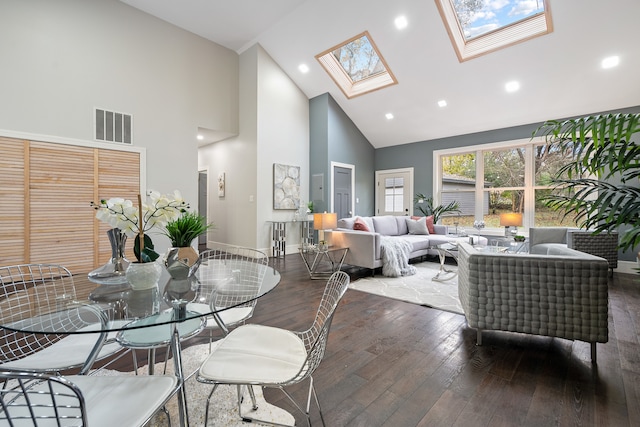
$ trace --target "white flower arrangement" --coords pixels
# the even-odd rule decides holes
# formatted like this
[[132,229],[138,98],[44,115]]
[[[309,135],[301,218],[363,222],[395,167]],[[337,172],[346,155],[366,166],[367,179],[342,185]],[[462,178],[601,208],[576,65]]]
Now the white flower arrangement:
[[[178,190],[170,195],[160,193],[156,191],[148,191],[148,197],[151,203],[143,203],[141,196],[138,196],[138,207],[134,206],[133,201],[120,198],[113,198],[106,200],[102,200],[98,203],[91,202],[91,206],[97,210],[96,215],[97,219],[108,224],[112,227],[120,229],[127,237],[135,237],[134,252],[138,261],[143,263],[155,261],[159,255],[154,249],[153,243],[147,233],[156,227],[164,228],[169,221],[174,220],[189,208]],[[144,242],[141,249],[140,241]]]
[[479,231],[484,228],[485,228],[485,222],[483,221],[479,221],[475,220],[473,224],[473,227]]

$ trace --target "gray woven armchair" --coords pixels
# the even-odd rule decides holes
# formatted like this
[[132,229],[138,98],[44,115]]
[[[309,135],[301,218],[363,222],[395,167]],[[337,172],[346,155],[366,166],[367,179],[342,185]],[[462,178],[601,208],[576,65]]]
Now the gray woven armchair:
[[611,273],[618,266],[618,246],[619,240],[617,232],[595,234],[591,231],[585,230],[576,230],[570,229],[567,233],[567,243],[568,247],[577,250],[606,259],[608,262]]
[[562,247],[576,250],[605,259],[608,263],[610,275],[613,273],[613,269],[617,268],[618,260],[618,233],[616,232],[595,234],[593,230],[583,230],[575,228],[559,227],[532,227],[529,231],[529,236],[530,252],[536,254],[554,254],[558,255],[563,253]]

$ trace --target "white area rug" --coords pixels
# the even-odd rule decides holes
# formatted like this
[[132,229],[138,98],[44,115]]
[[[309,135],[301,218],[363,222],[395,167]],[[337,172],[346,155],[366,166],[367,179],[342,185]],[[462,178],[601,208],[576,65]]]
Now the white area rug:
[[[448,280],[439,282],[431,280],[438,272],[440,268],[439,263],[427,262],[413,264],[417,270],[416,275],[393,278],[380,275],[356,280],[350,283],[349,288],[378,295],[435,308],[456,313],[463,314],[462,308],[459,301],[457,286],[457,274],[449,274],[440,276]],[[457,266],[448,264],[444,266],[449,270],[457,272]]]
[[[220,385],[213,396],[209,410],[209,418],[207,426],[244,427],[251,425],[265,425],[258,423],[245,423],[239,418],[237,406],[237,388],[233,386]],[[206,405],[206,401],[212,386],[198,382],[194,375],[185,382],[190,426],[203,427]],[[251,411],[251,401],[245,387],[244,391],[246,395],[243,406],[243,414],[246,415],[251,412],[251,416],[262,419],[266,417],[285,425],[294,425],[294,419],[291,414],[265,401],[260,387],[254,387],[258,407],[258,411]],[[209,352],[208,344],[187,347],[182,353],[185,376],[196,371]],[[167,408],[171,417],[171,425],[176,426],[180,425],[176,395],[169,401]],[[168,427],[167,418],[163,412],[159,412],[148,425],[154,427]],[[96,375],[124,375],[129,374],[110,370],[103,370]],[[157,363],[154,368],[156,374],[163,373],[164,363]],[[167,373],[173,373],[173,359],[170,359],[167,365]],[[139,368],[139,375],[147,375],[147,366]]]

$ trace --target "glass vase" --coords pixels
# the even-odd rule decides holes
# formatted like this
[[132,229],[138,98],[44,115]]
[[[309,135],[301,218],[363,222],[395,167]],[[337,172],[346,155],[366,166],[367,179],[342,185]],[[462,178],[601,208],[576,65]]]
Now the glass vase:
[[130,263],[124,255],[127,237],[119,228],[111,228],[107,233],[111,247],[111,258],[106,264],[92,271],[88,275],[88,279],[95,283],[102,284],[106,284],[119,285],[127,283],[126,275],[126,271]]

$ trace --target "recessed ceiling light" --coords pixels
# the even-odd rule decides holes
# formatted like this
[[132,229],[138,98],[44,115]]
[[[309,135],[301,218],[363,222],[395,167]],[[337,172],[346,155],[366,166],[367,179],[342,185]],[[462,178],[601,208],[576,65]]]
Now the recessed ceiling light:
[[617,56],[609,56],[611,57],[604,58],[601,63],[602,68],[606,69],[610,68],[615,67],[619,64],[619,57]]
[[300,64],[298,68],[300,72],[305,73],[309,72],[309,67],[305,64]]
[[446,100],[442,100],[438,101],[438,103],[439,108],[440,107],[444,107],[448,105],[447,104]]
[[508,92],[515,92],[519,90],[520,86],[519,82],[515,81],[511,81],[507,83],[506,82],[505,89]]
[[199,134],[198,133],[197,138],[198,140],[202,140],[204,139],[203,135]]
[[401,30],[407,27],[408,23],[407,18],[404,16],[400,16],[396,18],[394,22],[397,29],[400,30]]
[[390,120],[394,118],[394,115],[391,113],[386,113],[385,117],[389,120]]

